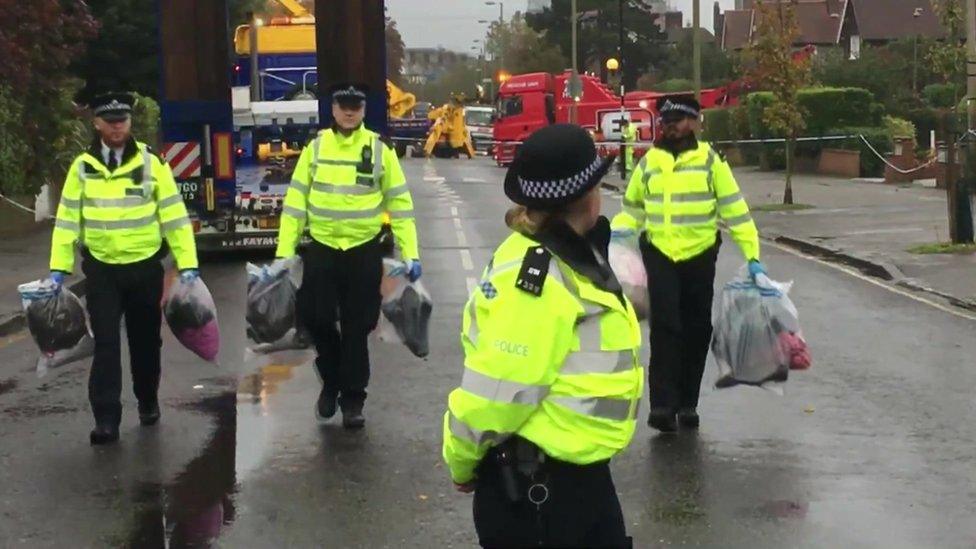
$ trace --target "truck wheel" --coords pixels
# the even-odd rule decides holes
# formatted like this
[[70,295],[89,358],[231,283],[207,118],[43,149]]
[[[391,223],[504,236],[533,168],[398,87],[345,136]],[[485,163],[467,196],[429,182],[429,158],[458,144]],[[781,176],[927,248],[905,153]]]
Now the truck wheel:
[[404,158],[407,153],[407,144],[402,141],[397,141],[395,144],[395,150],[398,158]]
[[438,143],[433,150],[433,156],[437,158],[447,159],[453,157],[454,151],[448,144]]

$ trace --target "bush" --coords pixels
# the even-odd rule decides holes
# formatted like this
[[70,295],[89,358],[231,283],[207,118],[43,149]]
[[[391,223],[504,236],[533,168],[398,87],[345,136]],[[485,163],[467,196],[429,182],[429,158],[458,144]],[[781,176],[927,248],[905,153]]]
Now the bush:
[[[857,150],[861,152],[860,161],[862,177],[879,177],[884,175],[884,161],[872,152],[861,139],[857,138],[834,142],[830,147],[846,150]],[[838,133],[849,135],[863,135],[868,142],[882,155],[893,151],[894,143],[886,127],[849,127],[834,130]]]
[[930,136],[932,131],[939,132],[939,113],[933,109],[927,108],[921,108],[910,111],[906,118],[914,125],[916,132],[916,141],[921,148],[929,149],[930,144]]
[[[809,88],[798,91],[798,102],[805,112],[806,127],[803,134],[815,136],[829,135],[831,128],[844,127],[862,127],[881,126],[884,108],[876,102],[870,92],[860,88]],[[750,129],[753,137],[783,137],[767,128],[763,118],[763,110],[775,100],[772,92],[755,92],[747,96]]]
[[735,140],[735,135],[732,116],[734,108],[715,108],[702,110],[703,120],[703,125],[702,138],[708,142]]
[[29,150],[21,135],[23,122],[23,106],[14,96],[13,92],[4,84],[0,83],[0,144],[0,174],[4,174],[0,181],[0,193],[7,194],[20,193],[25,187],[25,172],[24,159],[29,155]]
[[138,140],[144,142],[158,151],[159,132],[160,124],[160,108],[157,102],[153,98],[136,94],[137,102],[133,111],[132,122],[132,134]]
[[936,108],[951,109],[956,107],[958,99],[965,96],[965,93],[961,86],[954,84],[931,84],[924,87],[922,94],[926,104],[932,108]]
[[916,129],[913,123],[908,120],[891,116],[884,116],[884,125],[892,139],[910,139],[916,143]]
[[669,79],[671,80],[666,80],[652,86],[652,91],[655,91],[665,93],[690,92],[694,90],[694,84],[692,81],[685,79]]

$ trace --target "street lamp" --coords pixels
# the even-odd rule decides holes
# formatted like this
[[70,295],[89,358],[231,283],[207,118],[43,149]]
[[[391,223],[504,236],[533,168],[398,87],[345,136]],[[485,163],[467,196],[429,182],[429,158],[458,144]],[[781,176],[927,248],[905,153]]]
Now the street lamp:
[[[486,1],[484,5],[492,6],[497,4],[499,7],[499,26],[504,25],[504,3],[499,1]],[[499,67],[502,68],[504,67],[504,45],[499,43]]]
[[913,94],[917,96],[918,94],[918,40],[919,36],[918,27],[918,20],[923,12],[923,8],[919,7],[915,7],[913,12],[914,34],[913,59],[913,69],[912,86]]

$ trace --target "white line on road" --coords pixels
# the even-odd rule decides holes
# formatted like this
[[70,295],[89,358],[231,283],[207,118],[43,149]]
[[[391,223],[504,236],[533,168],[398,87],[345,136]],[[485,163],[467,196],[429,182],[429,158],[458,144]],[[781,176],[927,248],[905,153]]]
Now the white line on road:
[[473,271],[474,266],[471,254],[469,250],[465,248],[460,250],[459,251],[461,257],[462,267],[467,271]]
[[459,230],[458,232],[457,230],[457,239],[460,247],[464,248],[468,248],[468,243],[466,239],[466,237],[463,231]]
[[466,281],[468,290],[469,293],[473,292],[477,286],[478,282],[476,278],[471,277],[467,277]]
[[920,303],[925,304],[952,315],[976,322],[976,315],[971,314],[895,287],[842,265],[829,262],[803,253],[786,246],[765,240],[764,244],[798,257],[809,260],[842,272],[869,283]]
[[425,176],[423,179],[424,181],[436,183],[442,183],[446,180],[445,179],[444,177],[439,177]]
[[885,234],[907,233],[916,232],[923,232],[929,230],[924,228],[889,228],[887,229],[876,229],[868,230],[850,231],[845,233],[845,236],[854,235]]
[[454,217],[453,220],[455,228],[460,231],[462,228],[461,220],[457,217]]
[[462,177],[462,181],[466,183],[482,183],[486,182],[486,180],[482,178]]
[[459,211],[457,207],[451,207],[451,215],[454,217],[459,217]]

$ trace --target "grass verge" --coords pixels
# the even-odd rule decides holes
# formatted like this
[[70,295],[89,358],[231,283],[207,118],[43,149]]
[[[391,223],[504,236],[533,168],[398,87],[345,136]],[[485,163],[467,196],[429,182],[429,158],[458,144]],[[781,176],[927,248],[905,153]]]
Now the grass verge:
[[976,253],[976,244],[931,243],[930,243],[912,247],[907,250],[909,253],[920,254],[971,254]]

